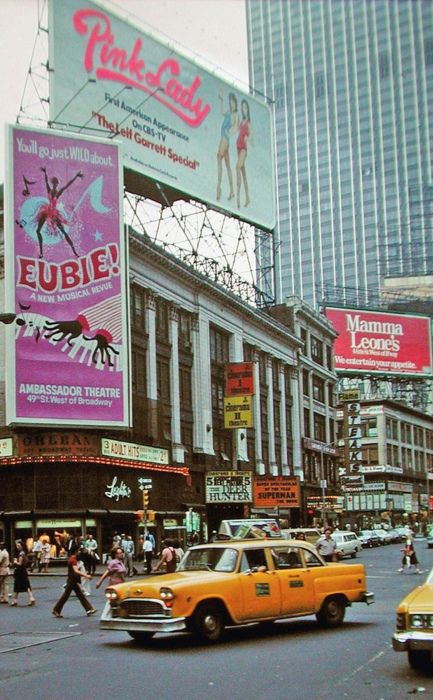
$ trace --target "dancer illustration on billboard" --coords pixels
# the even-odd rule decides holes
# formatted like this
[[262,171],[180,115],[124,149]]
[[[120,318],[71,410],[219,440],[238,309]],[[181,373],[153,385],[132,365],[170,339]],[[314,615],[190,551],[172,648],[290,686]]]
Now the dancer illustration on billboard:
[[216,199],[219,201],[221,197],[222,171],[222,162],[224,161],[227,172],[229,184],[229,191],[228,200],[232,199],[234,194],[232,168],[231,168],[229,148],[230,140],[230,135],[236,132],[239,125],[239,121],[237,107],[237,99],[233,92],[228,94],[229,106],[228,110],[224,112],[223,101],[223,92],[221,91],[219,95],[221,113],[223,117],[221,128],[221,137],[217,153],[217,190]]
[[65,228],[67,221],[57,206],[57,202],[65,190],[74,183],[77,178],[82,178],[83,174],[79,172],[68,182],[58,190],[59,181],[57,177],[52,177],[49,183],[45,166],[40,168],[44,174],[48,198],[48,204],[43,204],[37,213],[36,218],[38,222],[36,232],[39,244],[40,253],[39,257],[43,258],[43,240],[41,230],[46,223],[49,228],[58,229],[62,233],[73,252],[76,257],[78,256],[73,243]]
[[238,159],[236,167],[237,183],[237,207],[240,208],[240,197],[241,185],[243,181],[245,193],[245,208],[249,205],[250,201],[249,196],[249,190],[245,165],[247,154],[247,148],[250,143],[251,145],[252,137],[249,106],[247,100],[242,99],[241,104],[241,114],[242,118],[239,127],[237,142]]

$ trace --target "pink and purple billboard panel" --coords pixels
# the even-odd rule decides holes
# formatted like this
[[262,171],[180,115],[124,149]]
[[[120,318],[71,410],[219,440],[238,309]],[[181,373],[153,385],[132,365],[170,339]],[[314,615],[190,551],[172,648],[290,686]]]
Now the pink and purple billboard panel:
[[126,427],[129,423],[128,355],[125,246],[123,232],[121,164],[118,144],[46,130],[37,130],[21,127],[8,127],[9,175],[6,194],[5,256],[6,264],[6,310],[17,313],[15,323],[7,328],[7,424],[42,424]]
[[339,334],[334,343],[335,369],[339,371],[368,374],[373,373],[396,375],[428,376],[432,374],[432,357],[431,324],[430,318],[414,315],[327,307],[325,312],[328,319]]

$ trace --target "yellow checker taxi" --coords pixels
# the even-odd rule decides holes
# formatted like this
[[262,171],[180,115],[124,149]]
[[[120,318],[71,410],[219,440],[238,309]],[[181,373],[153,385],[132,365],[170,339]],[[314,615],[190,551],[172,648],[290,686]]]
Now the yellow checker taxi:
[[432,658],[433,646],[433,568],[424,583],[413,590],[401,601],[396,610],[396,630],[392,639],[394,651],[407,651],[409,664],[416,670],[433,670]]
[[185,554],[174,573],[150,576],[106,588],[107,601],[100,620],[100,627],[105,630],[117,630],[127,632],[134,640],[145,641],[158,632],[170,633],[187,629],[203,642],[217,642],[225,626],[239,625],[254,622],[268,622],[280,619],[314,614],[321,625],[334,628],[343,622],[346,607],[355,602],[374,603],[374,595],[367,592],[365,568],[360,564],[326,563],[308,542],[281,539],[277,541],[256,540],[233,540],[191,547]]

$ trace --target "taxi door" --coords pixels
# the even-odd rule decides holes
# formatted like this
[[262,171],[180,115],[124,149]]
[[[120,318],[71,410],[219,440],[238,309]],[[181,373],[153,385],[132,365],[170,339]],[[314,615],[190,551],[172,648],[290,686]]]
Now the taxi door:
[[296,547],[277,547],[273,548],[275,570],[281,592],[281,616],[314,612],[315,608],[315,600],[314,583],[312,573],[310,569],[304,566],[300,550]]
[[279,617],[281,613],[281,595],[280,584],[275,571],[269,568],[265,550],[261,548],[243,552],[239,576],[241,584],[242,598],[242,604],[239,611],[239,620],[254,620]]

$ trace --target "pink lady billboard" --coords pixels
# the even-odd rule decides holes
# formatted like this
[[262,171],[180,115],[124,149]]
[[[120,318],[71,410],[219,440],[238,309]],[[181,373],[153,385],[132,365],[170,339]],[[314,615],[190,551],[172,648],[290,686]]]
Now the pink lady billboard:
[[50,119],[52,126],[95,135],[115,135],[123,143],[122,157],[125,168],[144,177],[138,178],[144,193],[150,179],[268,230],[274,227],[276,219],[273,124],[271,111],[266,103],[239,89],[184,55],[173,46],[162,42],[128,20],[126,11],[119,2],[115,14],[107,9],[107,5],[86,0],[52,0],[49,5],[50,87]]
[[6,195],[5,259],[6,263],[6,310],[16,314],[15,323],[7,328],[7,424],[45,424],[125,427],[129,424],[128,349],[125,276],[126,272],[122,214],[121,169],[118,143],[19,127],[8,127],[9,174]]
[[415,315],[326,307],[326,316],[333,325],[339,334],[334,343],[335,369],[339,371],[367,374],[374,373],[398,375],[430,376],[432,372],[431,320],[427,317]]

